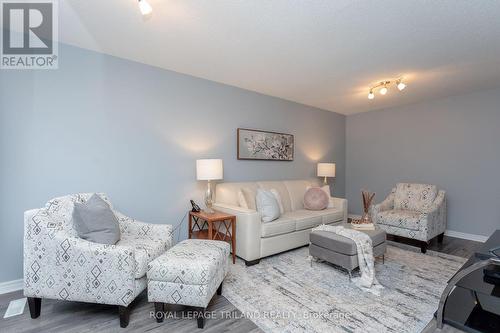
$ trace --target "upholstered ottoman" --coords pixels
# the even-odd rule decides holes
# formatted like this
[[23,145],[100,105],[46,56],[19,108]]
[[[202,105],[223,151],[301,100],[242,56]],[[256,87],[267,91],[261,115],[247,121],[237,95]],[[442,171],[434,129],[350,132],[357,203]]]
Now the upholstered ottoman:
[[[309,252],[312,257],[320,259],[344,268],[349,272],[349,276],[351,279],[351,273],[358,265],[357,247],[354,241],[348,238],[336,234],[332,232],[324,231],[314,231],[310,233],[310,241]],[[376,230],[360,231],[367,234],[368,234],[372,240],[373,250],[374,257],[384,256],[386,249],[386,234],[384,230],[380,229],[374,229]],[[346,228],[352,228],[349,223],[340,224]]]
[[[189,239],[181,242],[153,261],[148,266],[147,278],[148,282],[148,302],[155,302],[155,310],[158,322],[162,322],[166,304],[177,304],[195,307],[199,328],[203,328],[205,309],[216,292],[220,296],[222,289],[222,283],[227,273],[230,248],[228,242],[209,240]],[[161,316],[157,312],[162,312]]]

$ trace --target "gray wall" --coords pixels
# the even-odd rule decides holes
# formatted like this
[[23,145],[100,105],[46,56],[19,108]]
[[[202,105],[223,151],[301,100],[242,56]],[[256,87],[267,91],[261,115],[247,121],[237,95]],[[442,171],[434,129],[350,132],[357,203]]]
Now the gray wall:
[[496,89],[396,108],[347,116],[346,143],[347,166],[346,170],[347,195],[350,211],[359,214],[362,210],[360,195],[360,189],[368,189],[376,192],[375,202],[383,200],[395,184],[402,181],[432,183],[447,191],[448,205],[448,230],[487,236],[500,227],[500,90]]
[[[60,69],[53,71],[0,71],[0,179],[1,183],[0,226],[0,282],[22,278],[22,257],[23,211],[41,206],[52,197],[76,192],[95,191],[107,192],[118,209],[141,220],[176,225],[189,207],[188,198],[201,201],[204,184],[195,182],[195,160],[199,158],[224,158],[224,181],[309,178],[315,176],[315,162],[320,161],[336,161],[338,170],[333,189],[336,195],[343,196],[345,188],[345,116],[232,87],[72,47],[60,45]],[[236,131],[238,127],[272,130],[294,134],[296,145],[294,162],[236,161]],[[181,238],[185,237],[186,231],[183,227]]]

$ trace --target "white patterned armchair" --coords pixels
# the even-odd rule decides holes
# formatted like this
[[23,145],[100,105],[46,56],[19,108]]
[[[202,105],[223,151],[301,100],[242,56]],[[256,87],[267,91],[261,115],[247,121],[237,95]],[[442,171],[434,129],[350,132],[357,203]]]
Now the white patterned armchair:
[[436,185],[399,183],[382,203],[372,206],[371,210],[373,222],[383,229],[389,234],[419,240],[422,253],[425,253],[430,240],[437,236],[439,242],[442,242],[446,226],[447,219],[446,212],[446,202],[445,191],[437,189]]
[[[90,198],[93,193],[83,193],[56,198],[49,201],[44,208],[24,212],[24,293],[27,297],[32,318],[36,318],[40,315],[41,299],[45,298],[106,304],[119,306],[120,326],[127,327],[129,318],[129,304],[147,287],[146,274],[148,263],[167,251],[172,246],[172,226],[139,222],[113,210],[119,222],[121,237],[115,246],[93,243],[78,237],[72,223],[72,213],[75,202],[84,202]],[[99,193],[102,198],[113,208],[106,195]]]

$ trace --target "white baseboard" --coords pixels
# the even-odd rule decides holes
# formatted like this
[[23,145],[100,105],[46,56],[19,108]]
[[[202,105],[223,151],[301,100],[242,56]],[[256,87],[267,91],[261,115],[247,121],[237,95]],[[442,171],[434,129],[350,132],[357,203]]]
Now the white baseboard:
[[23,279],[20,279],[16,280],[8,281],[0,283],[0,294],[4,294],[23,289]]
[[445,230],[445,235],[458,238],[470,240],[480,242],[484,242],[490,237],[486,236],[473,234],[466,233],[450,230]]

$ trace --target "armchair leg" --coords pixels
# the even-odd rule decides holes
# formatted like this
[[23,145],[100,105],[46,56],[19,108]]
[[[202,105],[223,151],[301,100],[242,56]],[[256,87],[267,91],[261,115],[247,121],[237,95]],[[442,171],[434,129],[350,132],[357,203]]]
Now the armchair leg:
[[128,326],[130,317],[130,307],[128,306],[119,306],[120,328],[125,328]]
[[155,302],[154,304],[155,308],[155,317],[157,322],[159,323],[163,322],[164,318],[164,311],[165,313],[164,307],[164,303],[159,302]]
[[217,295],[221,295],[222,293],[222,288],[223,282],[221,282],[221,283],[217,290]]
[[442,233],[437,236],[438,243],[442,243],[444,238],[444,233]]
[[205,310],[207,309],[200,307],[196,307],[198,308],[195,308],[197,319],[197,327],[201,329],[205,328],[204,327],[205,321]]
[[29,297],[28,298],[28,302],[30,313],[32,319],[38,318],[40,316],[41,308],[41,298]]
[[421,243],[421,253],[425,254],[427,250],[428,243],[429,242],[423,241]]

